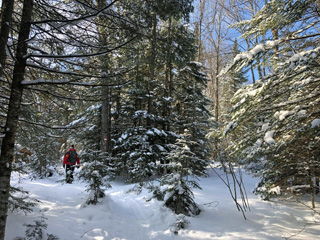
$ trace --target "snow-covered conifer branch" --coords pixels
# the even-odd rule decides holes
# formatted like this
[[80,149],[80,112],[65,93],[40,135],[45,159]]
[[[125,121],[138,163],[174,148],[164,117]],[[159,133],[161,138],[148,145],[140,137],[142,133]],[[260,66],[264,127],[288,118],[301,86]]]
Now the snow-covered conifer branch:
[[[90,19],[91,18],[96,17],[100,14],[104,12],[105,10],[109,8],[117,2],[119,0],[114,0],[105,7],[103,9],[99,10],[98,10],[92,14],[82,16],[78,18],[72,19],[64,18],[66,19],[49,19],[38,21],[34,21],[31,23],[36,25],[39,24],[56,23],[73,24],[80,22],[84,20]],[[64,24],[63,26],[65,26]]]
[[137,38],[137,36],[134,36],[134,37],[123,43],[115,47],[111,48],[107,50],[94,53],[76,54],[59,55],[43,54],[31,54],[28,56],[33,57],[40,58],[53,59],[78,58],[78,59],[90,57],[100,56],[105,55],[116,50],[121,48],[128,44]]

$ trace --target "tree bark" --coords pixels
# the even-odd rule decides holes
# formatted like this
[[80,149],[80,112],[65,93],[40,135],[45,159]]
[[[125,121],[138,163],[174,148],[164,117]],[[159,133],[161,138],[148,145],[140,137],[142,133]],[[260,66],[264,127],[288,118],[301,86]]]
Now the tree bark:
[[[168,101],[168,98],[171,97],[170,92],[172,66],[171,54],[172,50],[171,48],[172,40],[172,19],[170,16],[168,24],[168,39],[167,44],[168,42],[168,47],[166,55],[165,75],[164,84],[164,97],[163,108],[163,112],[162,116],[166,119],[170,114],[170,109]],[[164,122],[163,125],[163,129],[168,131],[170,129],[169,122]]]
[[[102,81],[101,100],[102,104],[101,117],[101,141],[100,150],[104,152],[110,152],[110,145],[111,141],[110,140],[111,136],[110,132],[111,128],[111,117],[110,94],[110,87],[106,85],[108,85],[109,81],[108,77],[109,73],[109,63],[108,65],[109,60],[108,55],[101,57],[101,62],[103,67],[102,70]],[[104,27],[98,27],[99,37],[99,41],[102,46],[107,46],[107,33]],[[106,2],[102,0],[97,0],[97,6],[99,10],[106,8]],[[99,15],[98,22],[103,23],[106,19],[103,15]],[[104,26],[104,24],[101,24],[101,26]]]
[[155,13],[153,13],[152,20],[152,29],[151,44],[149,70],[148,92],[148,98],[147,105],[148,111],[147,126],[151,128],[153,121],[151,118],[153,114],[153,104],[152,106],[153,98],[153,84],[155,73],[156,50],[156,46],[157,28],[156,30],[157,24],[157,17]]
[[197,61],[200,62],[202,61],[202,37],[201,39],[202,33],[202,27],[204,15],[204,12],[205,0],[201,0],[199,1],[200,7],[200,13],[199,26],[198,28],[199,30],[197,38],[198,38],[198,48]]
[[[101,150],[105,152],[109,152],[110,148],[110,135],[111,137],[110,130],[111,126],[110,125],[111,123],[110,118],[111,114],[110,101],[110,91],[109,86],[103,86],[102,89],[101,95],[102,101],[101,120],[101,133],[102,141]],[[103,81],[103,85],[108,83],[108,80],[105,76],[102,81]]]
[[[276,66],[279,61],[279,48],[277,45],[274,49],[274,65]],[[278,40],[279,36],[278,33],[278,29],[277,30],[276,28],[271,30],[272,32],[273,38],[274,40]]]
[[219,38],[217,42],[216,55],[216,67],[215,74],[216,74],[214,78],[214,86],[215,92],[214,97],[215,95],[214,107],[215,121],[218,122],[219,120],[219,110],[220,106],[219,89],[219,80],[218,76],[220,69],[220,35],[219,33]]
[[[3,0],[2,3],[2,18],[1,22],[0,39],[0,80],[1,78],[2,80],[5,67],[6,59],[6,46],[8,41],[10,26],[12,21],[12,17],[14,5],[14,1],[12,0]],[[1,81],[0,83],[0,87],[2,85]]]
[[315,175],[314,168],[313,164],[311,164],[310,169],[310,173],[309,182],[310,186],[311,202],[312,208],[315,209],[315,186],[314,179]]
[[13,77],[11,87],[11,92],[8,109],[5,127],[5,136],[2,141],[0,160],[0,240],[4,240],[8,207],[8,203],[10,183],[10,176],[11,174],[15,140],[20,112],[20,108],[23,91],[23,86],[21,83],[24,79],[25,71],[26,67],[27,41],[28,40],[31,26],[31,19],[33,7],[33,0],[24,0],[23,9],[18,40],[18,44],[16,52],[16,60],[13,73]]

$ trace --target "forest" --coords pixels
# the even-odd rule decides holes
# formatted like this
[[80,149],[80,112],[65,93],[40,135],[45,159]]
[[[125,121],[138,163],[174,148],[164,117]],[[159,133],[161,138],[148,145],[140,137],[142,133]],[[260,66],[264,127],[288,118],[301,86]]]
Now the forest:
[[116,179],[135,186],[128,191],[138,194],[146,189],[152,193],[151,199],[156,199],[179,216],[177,228],[183,228],[187,223],[186,217],[201,215],[201,209],[195,200],[194,191],[201,188],[199,178],[207,177],[208,169],[219,169],[234,182],[226,182],[235,204],[244,217],[248,204],[240,168],[260,179],[253,191],[264,200],[292,197],[308,197],[313,210],[319,201],[320,151],[320,0],[312,0],[96,0],[1,0],[0,57],[0,240],[4,239],[8,211],[30,211],[37,204],[36,200],[29,201],[28,192],[10,184],[12,174],[24,174],[33,179],[49,178],[62,168],[62,157],[74,144],[81,159],[79,178],[86,182],[86,190],[89,194],[86,204],[93,205],[99,204]]

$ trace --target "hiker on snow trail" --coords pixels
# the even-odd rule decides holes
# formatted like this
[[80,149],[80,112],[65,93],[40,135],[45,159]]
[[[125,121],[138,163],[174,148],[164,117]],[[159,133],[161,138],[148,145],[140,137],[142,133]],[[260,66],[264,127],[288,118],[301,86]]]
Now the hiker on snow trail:
[[77,168],[79,168],[80,161],[79,156],[74,148],[74,145],[72,145],[70,150],[65,154],[63,161],[63,167],[65,168],[66,172],[66,182],[71,184],[73,180],[73,173],[77,163]]

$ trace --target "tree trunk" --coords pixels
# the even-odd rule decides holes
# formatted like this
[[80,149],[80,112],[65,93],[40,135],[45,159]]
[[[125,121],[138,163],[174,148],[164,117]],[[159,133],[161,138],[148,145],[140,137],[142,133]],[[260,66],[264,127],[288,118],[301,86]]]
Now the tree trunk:
[[8,203],[10,183],[10,176],[11,174],[15,140],[17,129],[23,90],[21,83],[24,79],[24,77],[26,66],[27,42],[29,36],[31,24],[31,19],[33,7],[33,0],[24,0],[23,7],[22,17],[20,25],[20,30],[18,40],[18,44],[16,52],[16,60],[13,73],[13,77],[11,87],[11,93],[5,127],[5,136],[2,143],[0,161],[0,240],[4,239],[8,207]]
[[308,151],[309,166],[308,176],[309,180],[310,188],[311,200],[312,208],[315,209],[315,185],[314,180],[316,175],[315,170],[315,165],[313,159],[313,157],[311,157],[311,153],[312,152]]
[[[110,139],[111,135],[110,133],[111,125],[111,118],[110,95],[110,87],[108,86],[109,82],[108,76],[109,72],[110,74],[108,61],[109,61],[108,55],[101,57],[102,66],[103,66],[102,73],[102,82],[101,99],[102,103],[101,118],[101,139],[100,150],[104,152],[109,152],[110,148],[110,143],[111,143]],[[99,35],[99,41],[102,46],[107,46],[107,32],[103,27],[98,27]],[[98,0],[97,5],[98,9],[102,9],[106,7],[106,2],[102,0]],[[105,21],[105,17],[102,15],[100,15],[98,21],[102,23]],[[100,25],[103,26],[105,24]]]
[[153,13],[152,20],[152,29],[151,44],[149,70],[148,92],[148,103],[147,101],[148,107],[147,105],[148,111],[147,125],[148,127],[152,126],[153,121],[151,118],[153,114],[153,107],[152,103],[153,99],[153,84],[155,73],[156,50],[156,45],[157,29],[156,31],[157,23],[157,17],[155,13]]
[[[140,98],[136,96],[135,98],[134,109],[135,112],[141,110],[142,108],[142,103],[141,98]],[[139,85],[140,83],[140,69],[139,62],[138,60],[137,71],[136,69],[135,80],[135,86],[141,86]],[[137,118],[135,119],[134,120],[134,126],[140,126],[142,124],[141,119],[142,118]],[[140,50],[138,54],[139,56],[140,54]]]
[[215,99],[214,104],[215,102],[214,109],[215,121],[218,122],[219,120],[219,79],[217,75],[216,75],[214,80],[215,92]]
[[[249,8],[251,10],[251,14],[252,18],[256,13],[256,9],[255,11],[257,5],[255,1],[254,0],[250,0],[249,2],[248,0]],[[252,82],[253,84],[257,81],[255,81],[254,70],[252,62],[250,65],[252,78]],[[250,40],[246,39],[247,48],[249,49],[250,47],[249,41]]]
[[[309,178],[310,186],[311,196],[311,200],[312,208],[315,209],[315,191],[314,178],[313,174],[311,174],[310,175],[310,180]],[[310,172],[311,173],[312,169]]]
[[[171,55],[172,50],[171,46],[172,42],[172,19],[170,16],[168,25],[168,39],[167,44],[168,42],[168,47],[166,55],[165,75],[164,84],[164,96],[163,109],[163,113],[162,115],[165,120],[169,115],[170,117],[170,109],[168,100],[170,92],[172,66]],[[170,126],[169,127],[169,122],[164,122],[163,125],[163,129],[165,130],[169,130]]]
[[[253,65],[251,62],[250,67],[250,68],[252,79],[252,80],[253,85],[255,82],[255,78]],[[248,39],[246,39],[247,49],[251,48],[250,47],[250,45]]]
[[202,37],[201,39],[202,33],[202,27],[204,15],[204,12],[205,0],[201,0],[199,1],[200,7],[200,13],[199,26],[198,28],[199,30],[197,38],[198,38],[198,48],[197,61],[200,62],[202,61],[202,55],[201,57],[202,49]]
[[[320,191],[319,178],[320,180],[320,169],[319,164],[315,164],[314,169],[315,181],[314,185],[315,183],[315,194],[318,195]],[[317,151],[319,152],[315,154],[315,161],[318,162],[320,161],[320,150]]]
[[[279,61],[279,48],[277,45],[274,49],[274,66],[276,66]],[[278,29],[272,29],[273,40],[277,40],[279,37],[278,33]]]
[[[315,186],[316,190],[315,188],[315,194],[318,195],[320,191],[320,188],[319,181],[320,183],[319,179],[320,179],[318,175],[315,177]],[[319,174],[318,171],[317,174]]]
[[214,104],[215,102],[214,109],[215,121],[218,122],[219,120],[219,104],[220,106],[219,97],[219,80],[218,76],[220,69],[220,40],[218,40],[218,42],[216,50],[216,66],[215,75],[216,73],[214,80],[214,86],[215,92],[214,97],[215,95],[215,99]]
[[[10,26],[12,21],[12,17],[14,5],[14,1],[12,0],[3,0],[2,3],[2,17],[1,21],[0,40],[0,81],[2,78],[3,80],[3,73],[5,68],[6,58],[6,46],[8,41]],[[0,86],[2,85],[1,80],[0,82]]]
[[[101,150],[105,152],[109,152],[110,132],[110,90],[108,86],[102,86],[101,96],[102,100],[101,120],[101,146]],[[108,84],[108,80],[105,76],[102,81],[103,81],[103,84]]]

